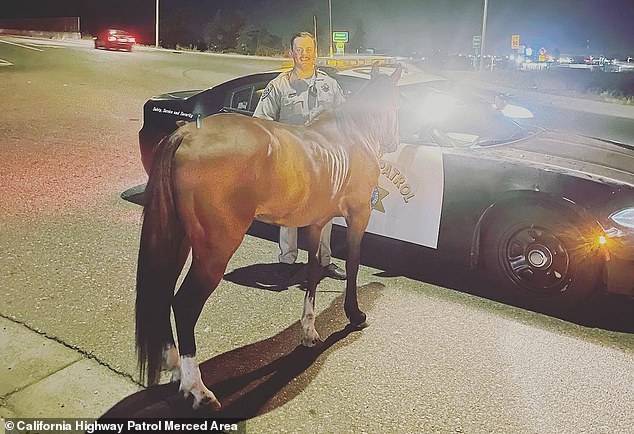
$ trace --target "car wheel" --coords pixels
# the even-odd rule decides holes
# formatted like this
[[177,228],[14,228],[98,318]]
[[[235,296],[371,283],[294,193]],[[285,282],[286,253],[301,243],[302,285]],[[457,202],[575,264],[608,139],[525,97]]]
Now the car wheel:
[[561,213],[537,206],[513,208],[498,214],[487,228],[484,239],[483,250],[485,265],[495,285],[495,291],[503,300],[518,303],[522,306],[546,312],[559,312],[574,305],[590,295],[596,287],[600,268],[598,251],[582,233],[573,220]]

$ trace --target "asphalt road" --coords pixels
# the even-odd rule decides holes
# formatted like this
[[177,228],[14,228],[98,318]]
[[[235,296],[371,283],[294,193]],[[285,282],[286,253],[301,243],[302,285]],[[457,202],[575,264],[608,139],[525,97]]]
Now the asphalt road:
[[[366,243],[365,264],[360,271],[360,304],[367,312],[371,326],[360,333],[346,329],[342,307],[343,285],[327,279],[319,286],[317,327],[327,344],[318,354],[296,350],[303,293],[298,287],[280,288],[268,281],[277,250],[266,228],[255,228],[261,237],[248,236],[228,266],[227,276],[207,304],[196,329],[204,377],[224,384],[223,397],[229,412],[250,417],[248,432],[583,432],[628,433],[634,425],[634,308],[630,300],[604,297],[590,302],[565,318],[554,318],[489,300],[488,282],[472,272],[458,268],[432,257],[414,263],[410,252],[402,251],[386,264],[379,248]],[[99,51],[84,45],[36,41],[18,46],[0,41],[0,58],[14,65],[0,67],[0,314],[85,352],[117,372],[136,376],[134,345],[134,287],[141,209],[118,198],[121,191],[146,180],[136,147],[144,101],[165,91],[208,87],[233,76],[277,67],[277,61],[140,49],[132,53]]]

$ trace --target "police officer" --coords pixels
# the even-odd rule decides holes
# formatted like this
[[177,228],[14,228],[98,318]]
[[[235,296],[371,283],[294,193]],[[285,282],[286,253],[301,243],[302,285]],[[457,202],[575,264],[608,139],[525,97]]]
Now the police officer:
[[[295,64],[291,71],[282,73],[270,82],[264,90],[253,115],[255,117],[272,120],[295,125],[304,125],[309,123],[322,111],[340,104],[344,99],[343,93],[336,80],[315,68],[316,46],[314,37],[309,32],[302,32],[292,36],[289,53]],[[320,260],[324,276],[342,280],[346,279],[345,271],[331,261],[330,239],[332,226],[332,221],[323,228],[320,244],[321,255]],[[294,264],[298,256],[297,237],[297,228],[287,227],[280,227],[279,246],[280,250],[279,261],[284,264]]]

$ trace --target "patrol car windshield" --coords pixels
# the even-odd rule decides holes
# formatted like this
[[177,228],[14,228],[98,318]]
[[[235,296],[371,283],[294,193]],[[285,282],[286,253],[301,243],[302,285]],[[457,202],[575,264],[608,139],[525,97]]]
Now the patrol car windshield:
[[446,81],[436,83],[418,83],[400,87],[401,91],[401,102],[399,115],[401,123],[401,136],[405,139],[428,142],[433,142],[443,146],[461,147],[466,146],[487,146],[505,144],[526,137],[529,133],[494,107],[492,103],[474,96],[468,96],[452,90]]

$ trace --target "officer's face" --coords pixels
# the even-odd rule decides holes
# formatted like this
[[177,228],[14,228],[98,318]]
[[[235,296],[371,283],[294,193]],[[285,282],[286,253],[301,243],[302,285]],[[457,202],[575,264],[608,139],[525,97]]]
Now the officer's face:
[[307,36],[296,37],[293,43],[293,47],[290,54],[293,59],[296,66],[297,67],[304,70],[310,70],[314,69],[315,57],[316,57],[314,40],[311,37]]

